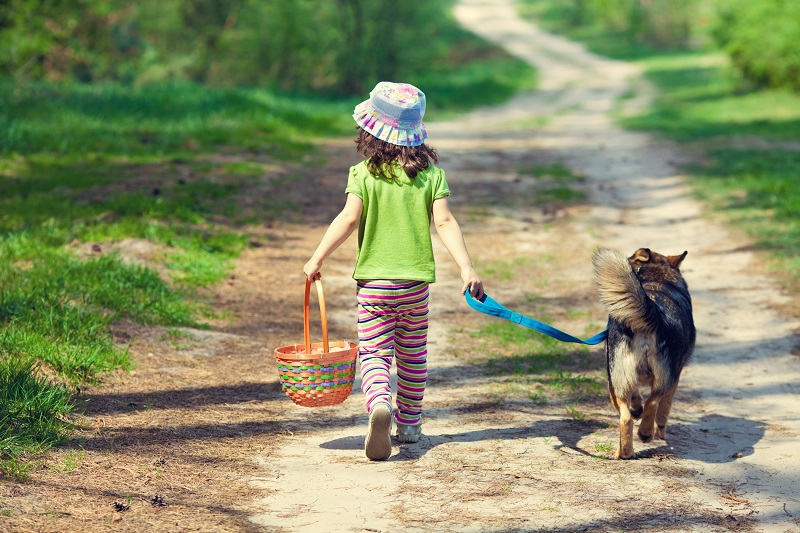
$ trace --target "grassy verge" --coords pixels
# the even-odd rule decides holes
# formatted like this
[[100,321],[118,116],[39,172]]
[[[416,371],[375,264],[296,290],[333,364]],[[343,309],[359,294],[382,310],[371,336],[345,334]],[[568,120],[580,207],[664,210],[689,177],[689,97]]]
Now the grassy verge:
[[[587,346],[562,342],[514,323],[495,319],[481,320],[477,329],[474,323],[462,334],[458,352],[469,354],[470,362],[480,366],[490,387],[486,400],[495,405],[513,405],[537,408],[544,406],[563,411],[566,417],[582,421],[587,410],[591,410],[606,400],[605,371],[601,359]],[[582,337],[587,338],[602,330],[605,325],[591,321],[591,312],[580,308],[577,303],[571,303],[571,299],[580,298],[569,279],[562,276],[569,267],[564,257],[557,254],[541,254],[534,257],[525,254],[514,257],[476,259],[476,266],[488,287],[513,286],[533,287],[533,293],[516,292],[517,296],[504,302],[510,309]]]
[[655,132],[678,141],[705,155],[701,164],[688,165],[684,168],[698,196],[717,211],[732,225],[748,233],[759,247],[769,253],[775,271],[797,295],[800,290],[800,190],[796,169],[800,158],[800,95],[782,90],[761,90],[748,86],[735,76],[724,55],[709,45],[703,51],[675,52],[649,49],[619,35],[612,35],[595,25],[572,26],[561,15],[558,2],[547,0],[526,0],[523,12],[550,30],[564,34],[585,44],[596,53],[619,59],[636,61],[644,68],[647,79],[657,87],[658,93],[648,110],[636,116],[620,117],[622,124],[629,128]]
[[[252,225],[281,218],[301,222],[295,198],[285,192],[305,174],[294,170],[313,152],[315,139],[353,133],[352,108],[362,98],[334,100],[317,96],[289,95],[248,88],[212,89],[186,82],[134,87],[115,85],[16,84],[0,80],[0,439],[0,477],[23,478],[37,453],[68,439],[75,425],[73,394],[82,385],[99,382],[104,372],[133,366],[125,343],[116,341],[111,328],[120,321],[154,325],[200,327],[213,310],[204,302],[205,288],[226,277],[235,258],[250,245]],[[535,73],[519,61],[453,26],[436,45],[451,51],[412,79],[429,94],[432,118],[479,105],[495,103],[534,83]]]

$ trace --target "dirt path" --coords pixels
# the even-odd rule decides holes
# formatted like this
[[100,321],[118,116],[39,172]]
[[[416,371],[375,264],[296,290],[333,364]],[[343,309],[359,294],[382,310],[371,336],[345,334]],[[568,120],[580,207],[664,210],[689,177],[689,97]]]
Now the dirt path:
[[[683,270],[692,291],[699,336],[694,362],[685,370],[665,443],[636,444],[636,461],[608,461],[617,440],[616,417],[603,389],[604,351],[562,345],[536,346],[537,360],[516,326],[498,330],[498,321],[470,310],[460,297],[457,269],[439,241],[435,241],[439,280],[432,288],[430,381],[426,397],[424,436],[418,444],[395,446],[388,462],[369,462],[362,451],[367,419],[358,389],[340,406],[316,409],[296,407],[279,390],[271,350],[299,339],[301,266],[342,204],[343,179],[356,157],[351,140],[330,143],[302,166],[278,166],[251,195],[270,195],[302,210],[301,222],[282,221],[260,227],[229,280],[213,289],[214,306],[225,314],[207,330],[151,328],[122,323],[114,331],[121,343],[129,343],[137,369],[108,376],[103,384],[80,394],[87,413],[78,440],[52,452],[26,483],[0,483],[0,531],[534,531],[538,530],[593,531],[800,531],[800,453],[798,323],[775,312],[784,301],[775,283],[763,275],[745,239],[704,218],[675,167],[685,157],[675,145],[617,127],[609,115],[639,74],[628,65],[597,58],[570,42],[543,33],[516,18],[512,4],[503,0],[462,0],[455,11],[463,25],[499,43],[540,69],[541,88],[501,107],[479,110],[452,122],[428,124],[432,145],[439,149],[453,194],[452,204],[490,295],[510,307],[524,309],[571,333],[588,336],[602,329],[606,317],[593,292],[590,261],[593,248],[606,245],[628,253],[643,245],[667,253],[690,251]],[[352,269],[355,250],[352,239],[325,264],[324,277],[332,337],[354,337]],[[556,163],[586,178],[568,185],[587,194],[583,203],[540,202],[541,184],[529,169]]]
[[[518,193],[516,167],[556,160],[587,176],[592,205],[572,212],[557,228],[540,223],[538,211],[496,208],[479,224],[462,219],[470,247],[481,262],[497,256],[570,254],[569,264],[560,273],[574,289],[591,291],[588,268],[591,247],[602,245],[630,252],[642,245],[671,254],[690,250],[684,271],[693,293],[699,337],[694,363],[685,373],[665,447],[636,446],[653,453],[635,462],[598,462],[592,439],[615,439],[610,405],[592,414],[612,428],[586,422],[580,427],[550,410],[466,409],[488,394],[489,383],[446,348],[458,323],[483,320],[467,311],[457,292],[457,276],[445,251],[439,247],[440,280],[433,288],[431,379],[424,439],[419,445],[398,447],[388,463],[369,463],[362,452],[365,419],[361,398],[355,395],[340,409],[318,412],[298,411],[308,422],[268,456],[262,457],[263,475],[255,484],[269,492],[252,522],[272,528],[359,531],[429,530],[502,531],[541,529],[612,529],[701,530],[751,528],[761,531],[800,531],[800,454],[797,450],[800,365],[796,353],[798,325],[771,310],[782,300],[775,284],[757,272],[755,260],[742,239],[706,219],[675,168],[682,156],[676,147],[643,134],[623,131],[614,124],[609,113],[637,73],[628,65],[597,58],[572,43],[543,33],[516,18],[510,2],[473,0],[460,2],[456,15],[465,26],[502,45],[540,70],[541,89],[500,107],[478,111],[453,122],[430,124],[431,143],[441,151],[455,197],[494,182],[493,203],[501,206],[505,195]],[[342,253],[325,276],[331,292],[351,293],[347,253]],[[519,283],[489,285],[487,289],[496,299],[513,298]],[[347,302],[338,302],[342,327],[353,321]],[[356,421],[352,424],[332,424],[330,419]],[[590,307],[596,322],[603,311]]]

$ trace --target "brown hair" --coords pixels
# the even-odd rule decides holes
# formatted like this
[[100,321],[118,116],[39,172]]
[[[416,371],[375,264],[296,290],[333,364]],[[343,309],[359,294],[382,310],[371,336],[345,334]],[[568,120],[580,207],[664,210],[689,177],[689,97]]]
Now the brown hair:
[[396,179],[395,169],[392,163],[397,161],[409,177],[413,179],[420,172],[428,168],[433,164],[438,163],[438,154],[435,149],[424,144],[417,146],[401,146],[392,144],[377,138],[358,126],[359,133],[355,140],[359,154],[367,158],[367,167],[371,174],[389,179]]

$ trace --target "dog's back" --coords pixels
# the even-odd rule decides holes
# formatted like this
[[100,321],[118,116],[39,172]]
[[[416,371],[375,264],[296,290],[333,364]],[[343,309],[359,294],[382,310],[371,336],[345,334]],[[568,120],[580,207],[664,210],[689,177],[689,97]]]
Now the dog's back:
[[[663,256],[643,247],[629,258],[614,250],[602,249],[597,251],[593,258],[599,298],[609,308],[609,333],[607,343],[607,365],[611,400],[622,415],[626,413],[636,419],[646,410],[638,391],[640,385],[647,385],[652,389],[648,401],[657,404],[652,407],[653,413],[645,413],[639,434],[645,442],[652,436],[653,419],[648,420],[650,414],[655,417],[659,401],[665,399],[661,420],[655,420],[661,430],[655,427],[655,435],[661,437],[665,435],[666,418],[682,369],[691,357],[696,335],[688,286],[678,269],[687,252],[679,256]],[[651,428],[644,427],[646,422]]]

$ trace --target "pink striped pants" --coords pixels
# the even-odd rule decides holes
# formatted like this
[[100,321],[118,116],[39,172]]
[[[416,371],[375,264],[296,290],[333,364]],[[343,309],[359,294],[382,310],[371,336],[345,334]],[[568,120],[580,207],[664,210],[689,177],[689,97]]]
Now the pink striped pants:
[[397,372],[396,421],[402,424],[415,424],[421,421],[422,405],[427,378],[427,346],[429,283],[416,281],[357,281],[359,353],[361,366],[362,388],[366,398],[367,412],[371,411],[375,405],[382,402],[391,405],[392,395],[390,380],[391,360],[396,359]]

